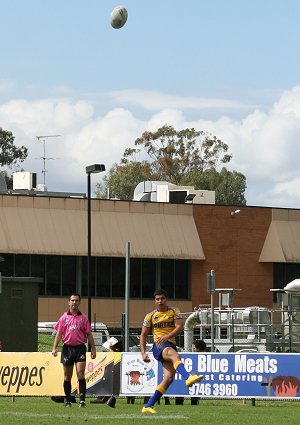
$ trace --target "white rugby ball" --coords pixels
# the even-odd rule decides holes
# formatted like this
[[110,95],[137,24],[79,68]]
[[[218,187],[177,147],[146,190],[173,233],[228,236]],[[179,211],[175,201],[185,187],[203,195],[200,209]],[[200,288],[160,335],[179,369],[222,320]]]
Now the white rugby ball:
[[125,24],[127,20],[128,16],[128,13],[125,7],[121,6],[116,6],[111,13],[110,18],[110,22],[112,27],[116,29],[118,29],[122,28]]

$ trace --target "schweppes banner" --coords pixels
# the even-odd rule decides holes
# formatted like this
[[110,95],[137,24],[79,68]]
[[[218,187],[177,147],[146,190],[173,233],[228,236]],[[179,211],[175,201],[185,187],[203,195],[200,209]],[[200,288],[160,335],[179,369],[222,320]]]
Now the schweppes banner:
[[[0,395],[41,396],[63,395],[63,367],[60,361],[60,353],[57,357],[53,357],[50,353],[8,353],[0,352]],[[93,396],[100,395],[109,395],[114,393],[113,389],[114,375],[119,375],[120,353],[98,353],[96,358],[92,360],[87,352],[87,359],[85,375],[87,386],[87,395]],[[72,391],[75,395],[77,391],[77,383],[76,372],[74,369],[72,384]]]

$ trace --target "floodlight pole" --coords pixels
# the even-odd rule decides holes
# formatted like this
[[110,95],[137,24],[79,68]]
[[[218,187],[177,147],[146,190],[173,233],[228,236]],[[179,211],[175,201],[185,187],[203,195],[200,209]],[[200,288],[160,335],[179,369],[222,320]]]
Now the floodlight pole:
[[[87,181],[87,287],[88,309],[88,319],[91,324],[91,275],[90,271],[91,255],[92,235],[91,228],[91,174],[99,173],[105,170],[105,164],[94,164],[86,167]],[[90,352],[90,346],[89,349]]]
[[126,266],[125,287],[125,345],[125,352],[128,352],[129,350],[130,323],[129,316],[129,311],[130,289],[130,242],[126,242],[126,248],[125,246],[126,256]]

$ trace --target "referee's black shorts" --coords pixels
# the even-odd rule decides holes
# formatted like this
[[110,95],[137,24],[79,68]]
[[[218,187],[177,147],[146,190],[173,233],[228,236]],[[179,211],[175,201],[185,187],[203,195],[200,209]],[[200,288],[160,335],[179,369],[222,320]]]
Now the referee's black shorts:
[[66,345],[64,344],[62,348],[61,357],[61,363],[66,366],[68,366],[73,365],[78,362],[86,362],[86,348],[85,344],[74,346]]

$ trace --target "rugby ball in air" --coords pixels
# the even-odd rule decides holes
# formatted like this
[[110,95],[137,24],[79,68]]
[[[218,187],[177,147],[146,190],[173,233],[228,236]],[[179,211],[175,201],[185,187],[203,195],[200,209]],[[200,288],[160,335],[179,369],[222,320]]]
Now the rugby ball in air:
[[116,29],[118,29],[122,28],[125,24],[127,20],[128,16],[128,13],[125,7],[121,6],[116,6],[111,13],[110,18],[110,22],[112,27]]

